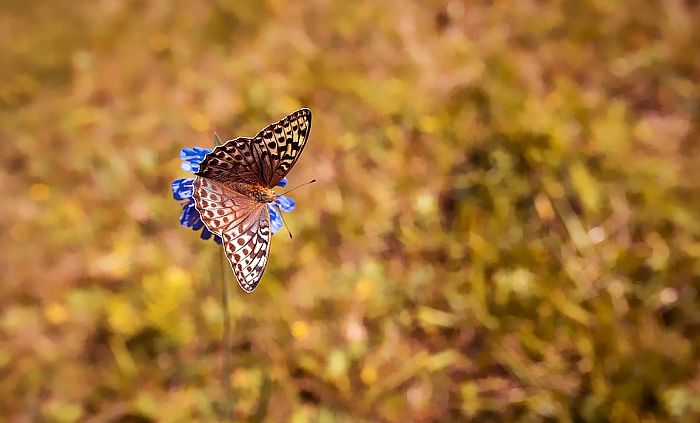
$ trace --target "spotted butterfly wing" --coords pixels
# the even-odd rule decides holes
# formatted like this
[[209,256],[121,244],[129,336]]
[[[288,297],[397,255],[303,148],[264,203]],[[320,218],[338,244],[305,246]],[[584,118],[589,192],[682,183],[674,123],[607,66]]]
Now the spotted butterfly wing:
[[195,205],[199,212],[202,220],[210,231],[222,237],[225,252],[240,287],[247,292],[252,292],[257,286],[265,269],[268,257],[270,240],[270,221],[269,212],[265,204],[257,202],[227,186],[225,182],[198,177],[193,184]]
[[240,137],[226,142],[205,156],[196,175],[193,196],[202,220],[209,230],[222,238],[225,252],[238,282],[244,291],[251,292],[257,287],[267,264],[271,231],[269,211],[266,204],[256,201],[236,188],[243,184],[271,188],[277,185],[295,164],[308,139],[311,126],[311,110],[301,109],[263,129],[253,138]]
[[208,154],[200,165],[200,169],[196,174],[203,177],[224,180],[232,180],[253,184],[258,184],[271,188],[275,187],[284,177],[295,164],[307,142],[311,128],[311,113],[309,109],[303,108],[287,116],[278,122],[269,125],[258,133],[254,138],[241,137],[228,141],[224,145],[216,147],[212,152]]

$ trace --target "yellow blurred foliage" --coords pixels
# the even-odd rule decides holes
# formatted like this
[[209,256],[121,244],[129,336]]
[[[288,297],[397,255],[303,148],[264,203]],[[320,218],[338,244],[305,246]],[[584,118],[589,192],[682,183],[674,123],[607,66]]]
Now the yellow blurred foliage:
[[[71,2],[4,0],[0,17],[0,178],[2,229],[0,233],[0,420],[14,422],[224,421],[229,406],[238,421],[359,422],[392,421],[545,421],[700,422],[699,356],[700,206],[700,25],[698,1],[578,2],[355,1]],[[289,188],[315,178],[317,183],[291,193],[297,208],[285,217],[294,237],[276,233],[264,278],[254,294],[241,293],[219,245],[178,224],[183,205],[172,199],[171,180],[194,177],[180,168],[182,147],[212,147],[213,132],[224,140],[250,136],[300,106],[313,110],[313,127],[307,147],[289,174]],[[230,318],[230,346],[225,341],[226,309]],[[228,309],[222,303],[223,286],[230,288]]]

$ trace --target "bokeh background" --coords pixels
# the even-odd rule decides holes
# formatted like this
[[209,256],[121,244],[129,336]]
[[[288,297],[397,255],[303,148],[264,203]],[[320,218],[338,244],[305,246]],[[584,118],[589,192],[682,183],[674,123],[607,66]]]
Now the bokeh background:
[[214,130],[225,139],[252,134],[302,105],[314,110],[311,140],[290,176],[291,186],[315,178],[320,182],[294,193],[298,209],[286,217],[296,237],[275,234],[267,273],[254,295],[243,294],[227,269],[224,278],[231,286],[233,407],[237,419],[255,421],[533,421],[694,422],[700,420],[700,153],[698,122],[700,115],[700,4],[696,1],[418,1],[123,1],[3,0],[0,6],[0,217],[0,416],[8,422],[155,422],[222,421],[225,407],[222,386],[221,248],[179,225],[180,205],[171,198],[170,180],[188,175],[179,168],[179,149],[194,146],[211,147]]

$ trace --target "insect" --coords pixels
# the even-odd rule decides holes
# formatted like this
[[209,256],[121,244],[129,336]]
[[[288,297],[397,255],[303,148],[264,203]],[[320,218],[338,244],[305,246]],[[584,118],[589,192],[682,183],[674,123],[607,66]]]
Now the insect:
[[201,164],[193,185],[193,196],[202,220],[209,230],[222,238],[224,250],[238,283],[243,290],[250,293],[258,286],[268,262],[271,232],[270,219],[267,203],[272,203],[280,196],[272,190],[285,176],[296,163],[308,140],[312,115],[309,109],[303,108],[262,129],[254,138],[239,137],[228,141],[207,154]]

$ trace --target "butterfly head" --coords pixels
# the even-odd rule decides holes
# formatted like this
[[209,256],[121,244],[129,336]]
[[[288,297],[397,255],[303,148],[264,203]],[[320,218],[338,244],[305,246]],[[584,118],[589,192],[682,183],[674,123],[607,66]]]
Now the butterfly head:
[[255,192],[255,196],[257,201],[263,203],[272,203],[280,196],[271,189],[263,186],[256,186]]

